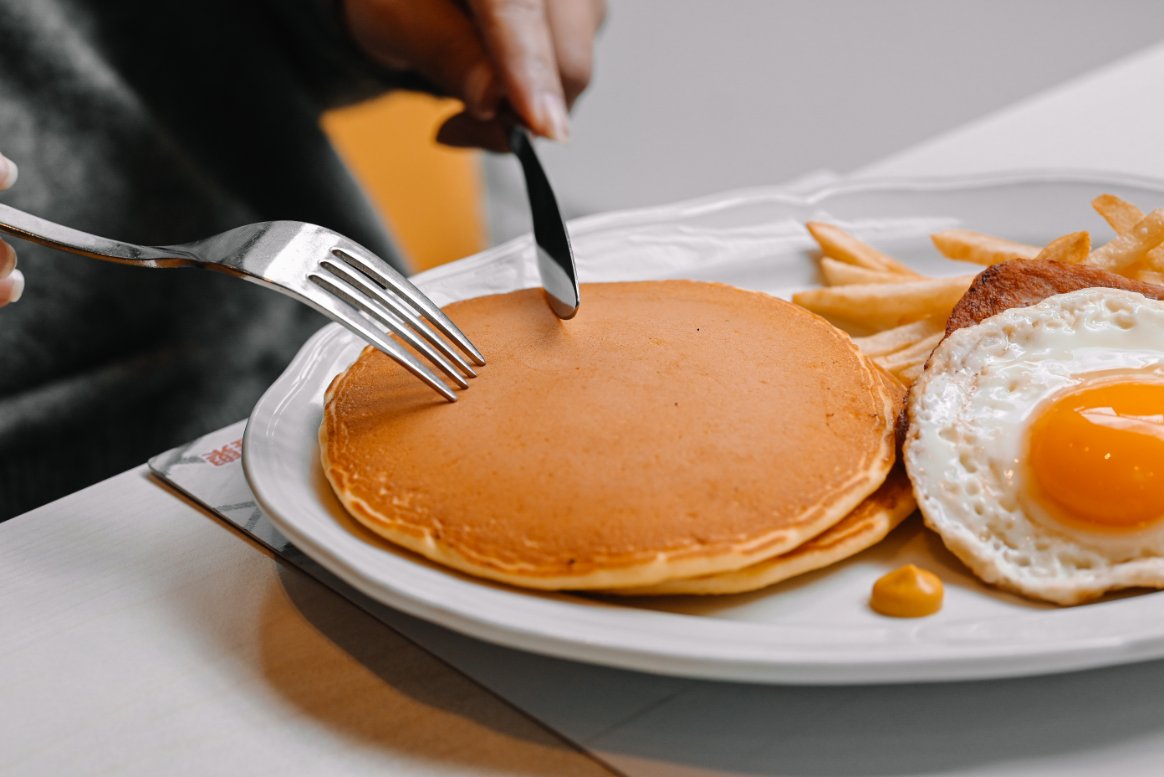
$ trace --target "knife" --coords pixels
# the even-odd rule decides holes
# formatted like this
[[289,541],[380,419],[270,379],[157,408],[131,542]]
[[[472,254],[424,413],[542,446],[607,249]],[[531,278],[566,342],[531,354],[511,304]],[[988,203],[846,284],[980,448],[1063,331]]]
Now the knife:
[[549,182],[534,150],[529,133],[519,124],[515,122],[508,126],[507,139],[510,148],[521,164],[532,215],[533,229],[537,253],[537,266],[549,307],[560,319],[567,320],[575,316],[581,303],[575,262],[566,226]]

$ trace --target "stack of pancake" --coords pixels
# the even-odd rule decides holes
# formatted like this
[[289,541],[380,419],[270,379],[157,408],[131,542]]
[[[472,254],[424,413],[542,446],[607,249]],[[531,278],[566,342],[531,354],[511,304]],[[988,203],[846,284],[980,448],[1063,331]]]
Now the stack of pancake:
[[385,356],[370,348],[328,388],[320,437],[323,468],[336,494],[353,516],[379,536],[437,562],[492,580],[538,589],[598,590],[626,594],[729,593],[752,590],[843,559],[878,541],[915,508],[908,482],[896,464],[895,424],[904,389],[861,354],[849,337],[815,314],[770,296],[719,284],[684,281],[588,284],[579,317],[563,323],[550,312],[537,288],[451,304],[446,311],[489,358],[489,364],[459,402],[448,405]]

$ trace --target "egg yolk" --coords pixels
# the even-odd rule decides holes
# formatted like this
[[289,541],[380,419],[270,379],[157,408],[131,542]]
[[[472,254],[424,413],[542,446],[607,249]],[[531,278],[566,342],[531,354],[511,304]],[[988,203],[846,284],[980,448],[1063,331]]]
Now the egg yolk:
[[1042,499],[1060,519],[1090,527],[1133,530],[1164,518],[1164,383],[1118,382],[1082,388],[1061,396],[1045,408],[1029,429],[1029,465]]

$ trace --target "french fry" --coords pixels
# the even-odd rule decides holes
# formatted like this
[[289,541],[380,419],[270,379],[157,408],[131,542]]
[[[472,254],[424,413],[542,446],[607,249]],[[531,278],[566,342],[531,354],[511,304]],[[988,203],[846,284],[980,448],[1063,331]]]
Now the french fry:
[[[1120,272],[1126,270],[1142,260],[1149,260],[1148,254],[1164,241],[1164,209],[1156,209],[1142,219],[1130,230],[1120,233],[1112,240],[1091,252],[1087,259],[1087,264],[1115,272]],[[1156,262],[1155,254],[1150,261]],[[1156,265],[1150,268],[1156,271]]]
[[903,367],[897,372],[892,374],[908,387],[912,385],[920,377],[925,365],[925,360],[917,363]]
[[861,241],[838,226],[823,222],[807,222],[806,227],[821,249],[824,255],[845,263],[872,270],[897,274],[912,277],[922,276],[884,253]]
[[944,278],[928,278],[892,284],[862,284],[813,289],[797,293],[793,297],[793,301],[818,314],[876,330],[886,329],[929,317],[939,317],[944,320],[972,281],[973,275]]
[[1164,272],[1160,272],[1155,270],[1145,269],[1140,269],[1134,273],[1132,277],[1143,282],[1157,285],[1164,286]]
[[[1093,207],[1118,234],[1130,231],[1146,216],[1139,207],[1115,195],[1105,194],[1097,197],[1092,201]],[[1164,272],[1164,245],[1159,245],[1147,253],[1146,263],[1149,267],[1156,268],[1155,273]]]
[[909,347],[926,338],[943,331],[945,327],[944,321],[938,318],[931,317],[909,323],[868,336],[854,338],[854,342],[863,353],[870,357],[884,357]]
[[912,384],[921,373],[927,360],[926,358],[916,358],[908,362],[893,366],[892,368],[883,368],[899,381],[908,387]]
[[1135,205],[1115,195],[1109,194],[1103,194],[1092,200],[1092,206],[1117,234],[1129,231],[1139,222],[1143,219],[1145,214]]
[[1164,242],[1149,251],[1146,255],[1144,262],[1148,268],[1157,273],[1164,273]]
[[900,274],[871,270],[860,266],[839,261],[826,256],[820,260],[820,269],[826,285],[831,286],[858,284],[867,284],[894,283],[899,282],[904,278]]
[[991,265],[1015,259],[1033,259],[1040,253],[1039,247],[1013,241],[984,233],[963,229],[952,229],[933,233],[931,239],[939,251],[948,258],[985,265]]
[[1086,261],[1091,251],[1091,241],[1089,232],[1083,231],[1068,234],[1054,240],[1047,244],[1035,259],[1056,261],[1069,264],[1079,264]]
[[886,356],[873,358],[875,362],[895,375],[901,368],[920,362],[924,363],[944,336],[944,332],[937,332],[920,340],[907,348]]
[[944,333],[938,332],[915,343],[908,348],[889,355],[873,359],[874,362],[900,380],[908,380],[904,373],[912,375],[914,370],[920,370],[944,336]]

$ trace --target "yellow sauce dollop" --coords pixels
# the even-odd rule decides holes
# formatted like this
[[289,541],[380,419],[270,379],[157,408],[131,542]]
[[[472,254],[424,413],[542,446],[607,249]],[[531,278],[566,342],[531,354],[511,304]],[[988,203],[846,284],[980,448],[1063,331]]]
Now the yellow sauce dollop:
[[941,580],[935,574],[911,564],[907,564],[882,576],[874,583],[870,600],[871,608],[881,614],[896,617],[924,617],[938,612],[942,605],[944,591]]

